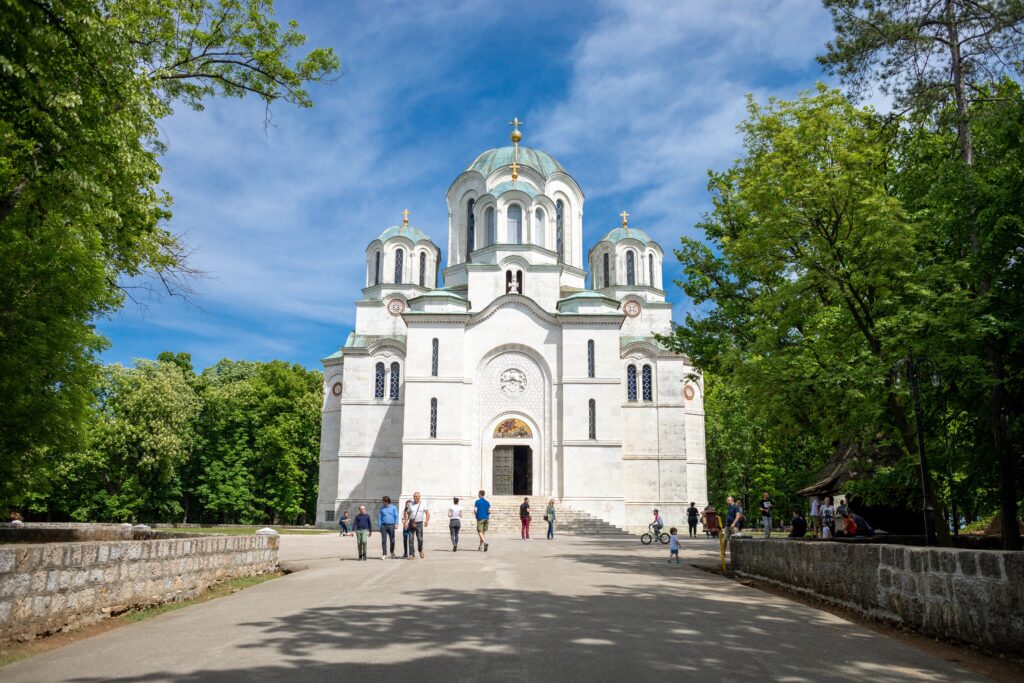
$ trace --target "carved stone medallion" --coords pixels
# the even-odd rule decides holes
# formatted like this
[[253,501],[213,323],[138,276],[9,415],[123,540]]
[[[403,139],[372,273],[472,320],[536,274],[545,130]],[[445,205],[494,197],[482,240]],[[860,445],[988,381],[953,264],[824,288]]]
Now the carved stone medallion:
[[387,309],[390,314],[394,316],[399,316],[405,311],[405,303],[400,299],[395,299],[391,299],[387,304]]
[[527,389],[527,379],[524,372],[516,368],[509,368],[501,373],[499,377],[499,385],[502,392],[509,396],[519,396]]
[[623,307],[623,312],[629,317],[634,318],[640,315],[641,311],[641,305],[636,300],[630,300],[625,303]]
[[686,385],[683,390],[684,396],[687,400],[693,400],[695,393],[694,387],[690,385]]
[[335,382],[332,387],[332,392],[334,396],[341,396],[343,388],[341,382]]

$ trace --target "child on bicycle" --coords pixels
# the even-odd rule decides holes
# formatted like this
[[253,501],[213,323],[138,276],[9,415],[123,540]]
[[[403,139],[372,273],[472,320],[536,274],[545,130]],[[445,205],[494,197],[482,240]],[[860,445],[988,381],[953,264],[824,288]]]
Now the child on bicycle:
[[680,564],[679,555],[679,543],[676,526],[669,529],[670,531],[669,546],[670,554],[668,562],[671,563],[673,556],[677,564]]

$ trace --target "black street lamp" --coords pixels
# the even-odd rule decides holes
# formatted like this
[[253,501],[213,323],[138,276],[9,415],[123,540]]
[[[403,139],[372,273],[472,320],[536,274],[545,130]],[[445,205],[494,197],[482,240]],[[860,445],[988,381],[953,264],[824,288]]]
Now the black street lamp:
[[[937,544],[934,516],[935,512],[931,499],[923,431],[923,413],[921,405],[918,371],[921,365],[932,365],[929,360],[922,358],[916,360],[911,350],[907,356],[897,361],[893,366],[896,373],[897,386],[900,371],[904,370],[907,374],[913,400],[916,432],[919,455],[919,464],[923,497],[923,511],[924,517],[926,546],[933,546]],[[932,376],[934,385],[938,387],[939,379],[933,368]]]

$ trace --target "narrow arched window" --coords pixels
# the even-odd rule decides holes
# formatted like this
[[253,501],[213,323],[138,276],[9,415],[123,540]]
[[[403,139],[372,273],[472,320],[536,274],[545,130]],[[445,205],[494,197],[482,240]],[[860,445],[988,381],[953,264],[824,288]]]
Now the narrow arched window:
[[525,275],[523,271],[517,271],[516,275],[518,288],[520,294],[525,294]]
[[533,241],[537,246],[546,247],[545,236],[545,214],[542,209],[538,208],[535,213],[534,237]]
[[603,256],[603,287],[608,289],[610,282],[610,255],[606,252]]
[[375,373],[375,382],[374,397],[377,399],[383,399],[385,394],[385,367],[384,363],[377,363]]
[[381,251],[376,251],[375,256],[374,285],[380,285],[381,267]]
[[523,243],[522,234],[522,209],[517,205],[511,205],[507,210],[507,239],[509,243],[519,244]]
[[589,439],[596,439],[596,403],[594,399],[590,399],[588,403],[588,418],[588,435]]
[[635,365],[629,365],[627,369],[627,397],[628,401],[637,401],[637,370]]
[[396,284],[401,284],[403,281],[404,249],[397,249],[395,253],[395,269],[394,280]]
[[654,272],[654,258],[653,254],[649,254],[648,258],[649,272],[649,286],[656,287]]
[[437,409],[438,403],[436,398],[431,398],[430,403],[430,438],[437,438]]
[[426,253],[421,251],[419,258],[419,286],[425,286],[426,278]]
[[556,251],[558,255],[558,261],[564,261],[563,246],[564,214],[564,204],[562,200],[558,200],[556,203]]
[[593,340],[588,340],[587,345],[587,375],[590,379],[595,377],[595,348]]
[[390,381],[390,400],[398,400],[400,392],[400,366],[398,362],[393,362],[390,368],[391,372]]
[[431,373],[432,376],[438,376],[439,360],[439,340],[435,337],[432,341],[432,350]]
[[471,199],[468,203],[467,210],[467,236],[466,257],[466,261],[469,262],[469,255],[475,248],[475,213],[474,215],[475,200]]
[[644,401],[653,401],[652,380],[652,369],[650,365],[644,365],[642,369],[642,396]]
[[631,286],[635,285],[635,259],[634,252],[630,250],[631,251],[627,251],[626,257],[627,285]]
[[487,245],[491,245],[495,243],[496,239],[495,211],[493,207],[489,207],[486,212],[486,237]]

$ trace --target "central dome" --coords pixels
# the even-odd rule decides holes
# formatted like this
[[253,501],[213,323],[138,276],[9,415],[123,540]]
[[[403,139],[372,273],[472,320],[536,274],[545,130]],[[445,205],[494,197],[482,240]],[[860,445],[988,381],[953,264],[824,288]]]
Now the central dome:
[[[514,146],[507,146],[486,151],[478,156],[467,169],[481,173],[485,178],[497,169],[513,164]],[[520,146],[518,160],[520,166],[532,168],[546,178],[557,171],[566,171],[555,159],[545,152],[532,148]]]

